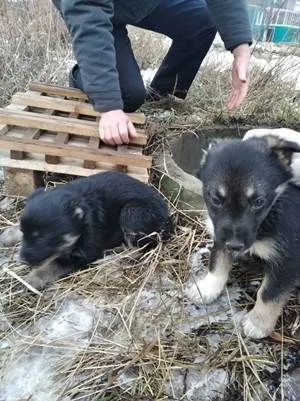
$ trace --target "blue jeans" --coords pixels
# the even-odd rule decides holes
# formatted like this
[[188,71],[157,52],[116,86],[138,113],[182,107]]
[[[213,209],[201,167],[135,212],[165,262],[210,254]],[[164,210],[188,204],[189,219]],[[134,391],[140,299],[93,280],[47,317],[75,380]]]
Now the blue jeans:
[[[204,0],[162,0],[159,6],[145,18],[134,25],[141,28],[160,33],[171,38],[172,43],[168,51],[150,85],[151,89],[160,96],[171,94],[184,99],[216,35],[216,29]],[[146,92],[139,68],[134,55],[125,25],[115,24],[113,31],[115,45],[117,65],[122,96],[124,103],[124,111],[129,112],[135,111],[145,102]],[[74,86],[82,89],[79,66],[75,65],[72,72],[70,83]]]

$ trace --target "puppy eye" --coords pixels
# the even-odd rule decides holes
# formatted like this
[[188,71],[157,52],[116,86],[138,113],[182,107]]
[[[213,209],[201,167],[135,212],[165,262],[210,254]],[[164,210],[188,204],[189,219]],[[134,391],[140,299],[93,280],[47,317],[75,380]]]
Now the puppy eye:
[[219,196],[215,195],[212,195],[211,198],[211,202],[214,207],[221,207],[223,205],[224,199]]
[[253,199],[251,203],[252,208],[255,209],[259,209],[263,207],[265,203],[265,202],[264,198],[260,197]]

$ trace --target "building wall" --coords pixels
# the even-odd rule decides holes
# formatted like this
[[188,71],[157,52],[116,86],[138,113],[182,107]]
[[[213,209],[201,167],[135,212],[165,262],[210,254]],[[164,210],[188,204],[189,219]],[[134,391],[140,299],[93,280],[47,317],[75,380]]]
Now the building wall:
[[288,0],[286,4],[286,7],[284,7],[290,10],[294,10],[296,4],[296,0]]
[[[277,9],[273,7],[269,7],[249,4],[249,11],[250,19],[255,39],[261,41],[268,41],[276,43],[300,43],[300,13],[294,10],[282,9]],[[296,8],[297,5],[295,0],[293,2],[288,5]],[[299,4],[300,7],[300,0],[297,0]]]

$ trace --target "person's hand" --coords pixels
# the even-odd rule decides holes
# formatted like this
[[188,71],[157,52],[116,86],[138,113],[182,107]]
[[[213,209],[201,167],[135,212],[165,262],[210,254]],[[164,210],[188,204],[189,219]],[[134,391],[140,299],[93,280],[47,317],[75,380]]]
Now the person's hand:
[[232,90],[230,95],[227,101],[227,106],[230,111],[235,109],[242,103],[246,96],[248,91],[249,83],[249,75],[250,53],[250,48],[248,44],[241,44],[234,49],[233,52],[234,59],[232,67]]
[[107,144],[113,145],[117,145],[128,144],[131,137],[135,137],[137,134],[135,128],[133,124],[130,120],[126,113],[121,110],[113,110],[102,114],[99,124],[99,131],[100,137],[103,142]]

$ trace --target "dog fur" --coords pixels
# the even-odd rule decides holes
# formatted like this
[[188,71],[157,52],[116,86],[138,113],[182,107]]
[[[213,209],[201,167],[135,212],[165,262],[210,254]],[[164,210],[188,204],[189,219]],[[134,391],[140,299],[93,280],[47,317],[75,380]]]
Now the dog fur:
[[197,176],[203,182],[203,194],[207,207],[208,214],[213,226],[214,244],[212,249],[208,273],[206,277],[195,284],[195,288],[189,289],[189,297],[203,303],[212,302],[222,293],[228,278],[233,262],[252,255],[265,268],[265,275],[257,296],[255,307],[242,318],[241,325],[245,335],[254,338],[262,338],[271,334],[290,294],[300,279],[300,187],[292,182],[291,161],[294,152],[300,152],[300,147],[297,143],[286,141],[270,134],[261,138],[250,138],[246,140],[230,139],[212,141],[203,159]]
[[32,270],[26,278],[29,283],[39,290],[48,284],[77,270],[85,267],[90,263],[103,256],[104,251],[120,245],[125,242],[127,245],[148,247],[156,245],[159,240],[165,240],[171,235],[173,227],[171,218],[168,212],[167,206],[158,192],[149,186],[121,172],[106,172],[78,179],[56,188],[46,191],[42,188],[36,190],[28,197],[20,221],[20,226],[23,233],[20,256],[21,260],[32,266]]

